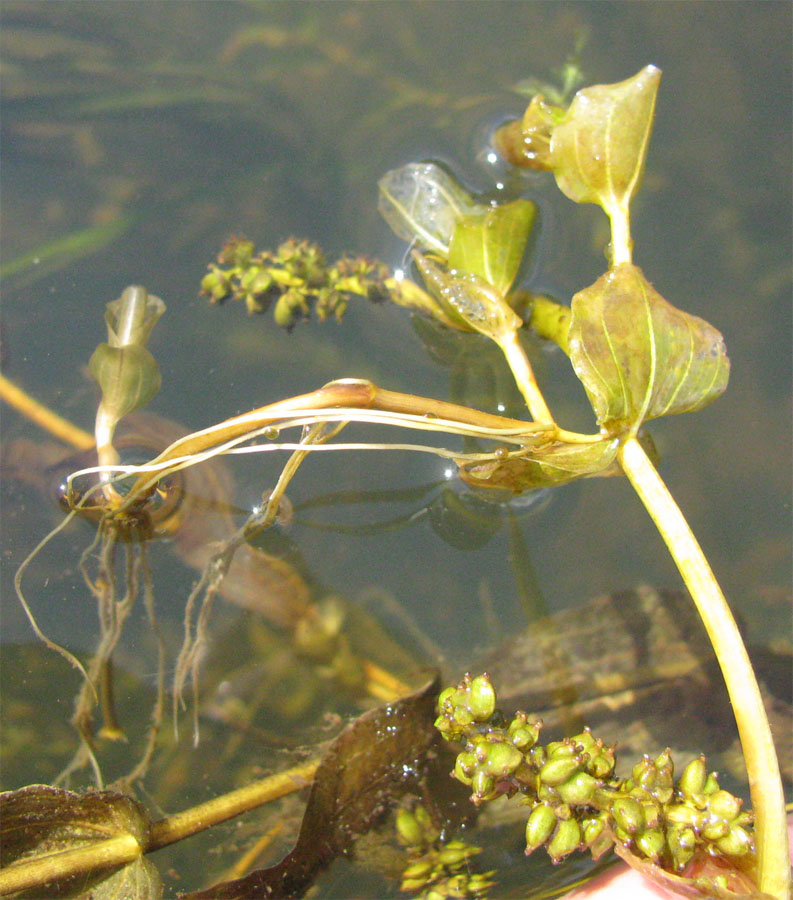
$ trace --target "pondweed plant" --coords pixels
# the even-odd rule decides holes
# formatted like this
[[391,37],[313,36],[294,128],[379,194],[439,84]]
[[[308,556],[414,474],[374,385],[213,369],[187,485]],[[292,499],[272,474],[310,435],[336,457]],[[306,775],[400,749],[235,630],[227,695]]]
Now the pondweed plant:
[[[573,297],[569,310],[542,297],[528,300],[526,322],[513,308],[526,301],[510,293],[526,247],[535,208],[527,199],[501,205],[478,203],[447,171],[432,163],[412,164],[387,174],[380,182],[380,210],[393,229],[415,247],[411,255],[427,289],[418,294],[413,283],[378,277],[397,303],[424,311],[447,326],[482,333],[501,347],[531,414],[531,423],[499,420],[428,400],[397,395],[364,383],[335,382],[316,392],[233,419],[175,445],[154,462],[167,470],[170,459],[234,444],[265,428],[321,421],[379,421],[421,428],[444,431],[490,437],[500,444],[490,456],[453,455],[462,479],[473,485],[525,491],[602,473],[616,465],[630,480],[668,547],[693,598],[718,657],[733,704],[749,776],[758,856],[758,888],[775,896],[787,896],[789,873],[784,804],[778,765],[757,682],[729,606],[693,533],[641,444],[640,428],[654,417],[698,410],[719,396],[727,387],[729,363],[722,336],[712,325],[669,304],[633,262],[629,207],[641,184],[661,71],[650,65],[626,82],[580,90],[566,110],[534,96],[521,120],[502,126],[495,136],[496,145],[511,163],[552,172],[561,191],[576,203],[598,203],[610,218],[609,271]],[[231,251],[231,268],[212,267],[202,286],[216,300],[233,293],[255,309],[277,294],[276,315],[283,321],[283,308],[305,308],[313,290],[311,267],[281,249],[276,258],[250,257],[246,263]],[[564,349],[587,393],[599,428],[593,435],[572,433],[559,426],[548,408],[517,335],[527,326]],[[340,289],[366,295],[369,288],[342,283]],[[148,491],[155,480],[142,477],[137,490]],[[300,411],[308,416],[290,424],[289,416]]]
[[[278,324],[290,327],[315,306],[320,316],[340,315],[350,295],[389,300],[429,316],[448,328],[482,334],[495,342],[505,356],[532,418],[525,422],[438,400],[389,391],[359,379],[341,379],[310,393],[269,404],[177,440],[146,465],[120,467],[112,456],[113,415],[103,415],[97,445],[105,447],[105,465],[70,476],[67,497],[74,513],[99,517],[105,534],[139,528],[153,506],[168,501],[168,479],[182,469],[219,454],[289,450],[293,453],[261,509],[210,563],[187,607],[185,642],[176,671],[175,703],[190,676],[195,682],[206,621],[215,594],[237,546],[275,520],[286,486],[308,453],[391,447],[430,452],[455,462],[462,480],[479,488],[519,493],[601,474],[622,472],[631,482],[656,525],[690,591],[715,650],[732,701],[748,772],[754,819],[753,836],[746,816],[694,762],[675,785],[665,756],[638,766],[630,781],[612,785],[609,750],[585,734],[541,750],[529,720],[504,725],[490,724],[490,698],[463,728],[453,690],[442,695],[441,716],[456,723],[448,734],[472,742],[496,744],[515,774],[529,765],[536,799],[529,821],[529,846],[549,843],[551,855],[559,858],[580,844],[596,844],[607,829],[658,862],[684,863],[692,839],[727,856],[744,854],[755,840],[758,890],[781,900],[788,896],[789,870],[783,795],[774,746],[757,683],[730,609],[695,538],[643,447],[641,429],[652,418],[700,409],[725,391],[730,367],[721,334],[708,323],[673,306],[659,294],[632,260],[630,207],[642,179],[661,71],[650,65],[624,83],[581,89],[566,109],[534,96],[521,120],[501,126],[494,143],[510,163],[552,172],[561,191],[576,203],[599,203],[611,220],[608,269],[594,284],[576,293],[568,307],[514,288],[534,217],[534,205],[526,198],[503,204],[479,202],[447,170],[431,162],[413,163],[385,175],[380,182],[380,211],[398,235],[411,243],[413,264],[424,286],[369,260],[347,257],[329,266],[316,246],[291,240],[273,252],[259,252],[244,239],[230,242],[201,285],[215,301],[240,297],[253,313],[274,304]],[[571,432],[555,422],[519,338],[526,328],[557,344],[567,355],[589,398],[598,428],[590,434]],[[134,407],[149,397],[156,379],[145,353],[107,353],[91,367],[103,388],[103,405],[124,413],[124,395]],[[468,453],[420,444],[358,444],[332,441],[348,422],[368,422],[492,441],[492,450]],[[480,773],[477,751],[464,750],[458,772],[482,801],[498,790],[492,772]],[[129,323],[154,313],[142,293],[129,294]],[[142,346],[147,332],[130,328],[128,341],[110,338],[109,347]],[[671,809],[687,810],[689,794],[705,798],[700,817]],[[85,490],[81,478],[101,471],[100,484]],[[717,827],[709,813],[715,802],[726,825]],[[289,427],[303,430],[293,442],[281,437]],[[475,679],[469,685],[485,696],[491,689]],[[119,623],[112,621],[107,642],[113,641]],[[120,381],[122,400],[111,399]],[[561,800],[550,804],[545,787]]]

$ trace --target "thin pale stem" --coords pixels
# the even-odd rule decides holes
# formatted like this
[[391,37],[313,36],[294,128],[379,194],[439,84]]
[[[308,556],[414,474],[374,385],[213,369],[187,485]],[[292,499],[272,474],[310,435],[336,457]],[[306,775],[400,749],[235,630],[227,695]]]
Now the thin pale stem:
[[758,870],[758,889],[780,900],[788,900],[790,883],[789,861],[784,796],[778,763],[770,728],[757,681],[737,626],[724,596],[700,547],[681,511],[637,440],[632,436],[621,446],[618,456],[622,468],[650,514],[676,563],[696,605],[717,656],[732,704],[745,759],[754,814]]
[[[538,431],[548,432],[550,426],[494,415],[443,401],[381,389],[366,380],[345,379],[330,383],[316,391],[265,406],[189,435],[173,443],[150,464],[159,466],[206,452],[221,445],[245,440],[270,425],[276,426],[301,413],[314,415],[318,421],[320,413],[328,416],[322,420],[345,421],[344,410],[365,411],[370,410],[392,415],[394,419],[389,423],[430,430],[465,433],[472,428],[478,436],[497,439],[507,434],[516,438],[525,436],[527,440]],[[167,471],[165,466],[156,476],[141,474],[127,494],[125,504],[144,494]]]
[[630,216],[628,204],[623,205],[617,205],[607,210],[610,219],[611,231],[610,262],[610,269],[622,264],[632,262],[632,255],[633,243],[630,232]]
[[[275,520],[278,514],[282,500],[289,484],[307,455],[308,451],[303,449],[294,451],[282,470],[277,482],[268,495],[263,517],[259,520],[246,531],[246,536],[248,540],[265,528],[269,527]],[[300,443],[309,445],[323,443],[338,433],[344,427],[342,423],[329,430],[325,424],[317,424],[308,428]]]
[[555,424],[553,417],[538,386],[531,364],[524,350],[519,341],[517,330],[513,330],[498,338],[497,342],[505,356],[515,379],[516,383],[524,398],[534,421],[541,424]]

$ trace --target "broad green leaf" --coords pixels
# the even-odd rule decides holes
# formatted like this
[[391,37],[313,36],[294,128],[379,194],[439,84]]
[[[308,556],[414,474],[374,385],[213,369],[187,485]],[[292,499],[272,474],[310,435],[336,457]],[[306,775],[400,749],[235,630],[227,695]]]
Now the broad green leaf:
[[[41,872],[41,881],[35,881],[35,897],[89,896],[98,900],[156,900],[162,896],[162,888],[156,869],[142,858],[149,831],[149,818],[143,807],[125,795],[110,791],[96,791],[82,795],[45,785],[33,785],[0,794],[3,839],[0,845],[0,863],[6,872],[13,872],[15,863],[35,880]],[[77,862],[68,860],[68,851],[84,851]],[[110,850],[107,842],[117,838]]]
[[102,402],[106,410],[118,421],[129,413],[148,404],[160,389],[161,377],[157,363],[149,351],[143,346],[132,345],[116,347],[103,343],[96,348],[89,361],[89,371],[101,388],[103,396]]
[[487,212],[464,216],[456,224],[449,248],[448,262],[449,268],[459,273],[476,275],[504,294],[508,291],[520,267],[537,206],[528,200],[520,199],[507,204],[490,208]]
[[386,173],[378,182],[379,194],[378,209],[397,236],[411,242],[415,241],[422,249],[434,252],[445,259],[448,255],[450,242],[457,222],[464,216],[485,212],[489,207],[476,203],[471,195],[461,187],[451,174],[436,163],[412,163]]
[[600,425],[613,433],[629,428],[635,432],[644,421],[664,415],[693,411],[716,399],[726,388],[729,375],[729,363],[722,335],[706,321],[675,308],[652,287],[638,267],[626,263],[613,268],[596,282],[573,297],[569,337],[571,362],[578,377],[584,385]]
[[574,201],[599,203],[610,216],[616,209],[625,209],[638,188],[641,181],[653,120],[656,94],[662,71],[654,66],[647,66],[635,76],[617,84],[592,86],[577,92],[564,118],[553,130],[551,140],[551,163],[559,189]]
[[463,325],[472,330],[477,331],[497,341],[506,333],[513,332],[523,324],[521,318],[514,312],[500,292],[474,274],[452,274],[415,250],[413,257],[429,289],[446,311],[462,321]]
[[573,444],[553,442],[528,449],[523,456],[472,464],[458,461],[459,473],[462,480],[473,486],[507,489],[515,493],[563,484],[584,477],[601,474],[613,474],[607,471],[614,461],[618,448],[618,439],[604,439],[600,441],[584,444]]

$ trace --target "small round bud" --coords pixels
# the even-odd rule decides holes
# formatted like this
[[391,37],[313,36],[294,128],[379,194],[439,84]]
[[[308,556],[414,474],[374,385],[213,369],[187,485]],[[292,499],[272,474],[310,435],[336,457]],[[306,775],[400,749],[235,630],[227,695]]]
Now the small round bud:
[[739,815],[742,807],[742,801],[727,791],[725,790],[720,790],[710,796],[708,804],[709,810],[712,814],[731,822]]
[[697,829],[701,827],[703,822],[703,816],[701,812],[694,807],[682,803],[667,806],[664,812],[665,820],[672,824],[689,826]]
[[456,758],[454,773],[454,777],[465,785],[470,785],[474,774],[477,768],[477,761],[475,755],[467,751],[462,751]]
[[[403,880],[413,880],[426,879],[431,873],[433,866],[432,862],[426,859],[422,859],[410,864],[404,871],[402,876]],[[425,882],[422,880],[422,884]]]
[[478,768],[471,781],[472,795],[475,803],[479,803],[492,797],[495,786],[495,779],[484,771]]
[[636,846],[646,857],[657,863],[660,859],[664,851],[666,842],[664,835],[659,829],[652,829],[647,831],[636,839]]
[[579,824],[576,820],[571,818],[558,823],[557,829],[550,842],[547,849],[549,855],[555,864],[565,856],[577,849],[581,842],[581,832]]
[[496,698],[495,691],[489,679],[486,675],[474,677],[471,683],[469,692],[468,707],[475,720],[479,722],[487,721],[492,715],[495,710]]
[[614,802],[611,809],[612,815],[618,827],[628,835],[632,836],[642,832],[645,826],[645,819],[644,812],[640,803],[632,797],[618,797]]
[[523,761],[523,757],[519,750],[511,744],[500,742],[487,745],[487,754],[483,769],[489,776],[502,777],[512,774]]
[[557,790],[564,802],[573,805],[581,805],[588,804],[591,800],[598,785],[598,781],[586,772],[578,772],[571,777],[568,781],[563,784],[558,786]]
[[456,866],[470,858],[474,853],[474,848],[469,847],[461,842],[453,842],[443,847],[437,854],[437,862],[445,866],[452,867]]
[[407,845],[419,845],[423,843],[423,831],[419,823],[413,813],[406,809],[402,808],[397,811],[396,820],[396,826],[399,838],[401,842]]
[[689,861],[693,855],[696,847],[697,839],[694,829],[689,826],[684,825],[680,826],[674,826],[667,831],[667,843],[676,869],[681,870]]
[[552,808],[546,804],[538,804],[532,811],[526,824],[526,854],[530,853],[548,840],[553,832],[557,822],[556,816]]
[[605,820],[600,816],[596,818],[588,818],[584,820],[582,829],[583,841],[588,847],[595,843],[599,837],[603,834],[605,827]]
[[681,775],[678,784],[678,788],[684,795],[689,796],[702,793],[705,786],[707,773],[706,768],[706,761],[704,755],[698,758],[693,760],[686,766]]
[[740,826],[733,826],[725,836],[716,841],[716,846],[723,854],[731,856],[740,856],[746,854],[754,849],[754,842],[750,833]]
[[578,759],[574,757],[564,756],[549,759],[541,769],[539,775],[541,782],[545,785],[551,787],[556,787],[565,783],[580,769],[580,764]]

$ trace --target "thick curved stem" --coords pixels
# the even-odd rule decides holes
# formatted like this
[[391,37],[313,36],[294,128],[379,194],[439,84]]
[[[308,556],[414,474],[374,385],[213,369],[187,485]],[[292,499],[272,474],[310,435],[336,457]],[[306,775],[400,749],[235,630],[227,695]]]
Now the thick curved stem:
[[725,598],[699,545],[677,504],[635,437],[631,437],[622,445],[618,454],[619,462],[659,530],[692,596],[717,656],[732,704],[745,759],[754,814],[758,869],[758,889],[780,900],[789,900],[790,874],[784,798],[778,762],[768,721],[755,675],[736,624]]

